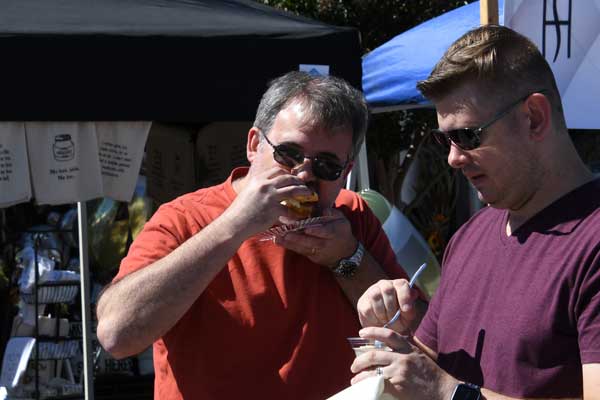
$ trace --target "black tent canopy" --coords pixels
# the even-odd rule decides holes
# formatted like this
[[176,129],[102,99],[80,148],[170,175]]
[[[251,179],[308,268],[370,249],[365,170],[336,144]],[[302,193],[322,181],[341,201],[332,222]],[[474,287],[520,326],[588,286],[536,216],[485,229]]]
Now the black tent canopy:
[[[0,121],[133,121],[138,120],[189,123],[216,121],[252,120],[261,96],[270,80],[304,64],[329,65],[330,74],[344,78],[358,88],[361,84],[361,54],[359,32],[353,28],[336,27],[292,15],[246,0],[1,0],[0,5]],[[93,399],[89,298],[89,279],[87,271],[87,238],[85,202],[78,202],[78,209],[84,351],[85,399]]]
[[3,0],[0,6],[0,47],[2,54],[0,69],[0,120],[157,120],[183,122],[219,120],[251,120],[268,81],[303,64],[329,64],[331,75],[341,76],[360,88],[361,72],[359,33],[353,28],[336,27],[289,14],[251,1],[239,0]]

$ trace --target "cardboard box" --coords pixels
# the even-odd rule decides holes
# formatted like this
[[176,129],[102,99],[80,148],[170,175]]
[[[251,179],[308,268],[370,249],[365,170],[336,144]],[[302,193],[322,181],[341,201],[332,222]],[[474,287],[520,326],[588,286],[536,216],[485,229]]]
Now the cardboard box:
[[196,143],[196,152],[198,163],[198,187],[207,187],[218,184],[226,180],[232,170],[238,166],[249,165],[246,154],[247,133],[252,126],[252,122],[213,122],[202,127],[198,133]]
[[246,148],[247,134],[253,122],[214,122],[201,126],[178,125],[153,122],[146,144],[146,156],[144,164],[144,168],[147,179],[147,194],[159,204],[169,201],[185,193],[191,192],[203,187],[207,187],[221,183],[228,177],[233,168],[248,164],[246,156]]
[[195,127],[172,125],[153,122],[146,143],[145,171],[147,178],[147,194],[158,203],[167,202],[185,193],[195,190],[197,179],[197,171],[194,146],[197,132]]

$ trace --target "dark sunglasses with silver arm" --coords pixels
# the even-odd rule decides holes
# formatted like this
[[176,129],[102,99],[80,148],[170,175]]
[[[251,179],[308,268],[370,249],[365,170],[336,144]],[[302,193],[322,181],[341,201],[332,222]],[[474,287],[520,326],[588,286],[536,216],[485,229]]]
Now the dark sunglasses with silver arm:
[[289,168],[293,168],[301,164],[307,159],[311,161],[311,168],[314,176],[320,179],[330,181],[334,181],[338,179],[348,164],[349,159],[342,165],[330,156],[323,154],[318,154],[314,156],[307,156],[299,149],[291,145],[285,144],[274,145],[262,131],[260,131],[261,135],[265,138],[266,142],[273,148],[273,157],[276,162]]
[[471,150],[475,149],[481,145],[481,138],[485,130],[505,116],[516,106],[530,97],[533,93],[543,93],[547,90],[541,90],[529,93],[513,102],[499,112],[490,120],[476,128],[470,128],[470,127],[444,131],[437,129],[432,129],[431,133],[436,141],[448,149],[452,143],[453,143],[462,150]]

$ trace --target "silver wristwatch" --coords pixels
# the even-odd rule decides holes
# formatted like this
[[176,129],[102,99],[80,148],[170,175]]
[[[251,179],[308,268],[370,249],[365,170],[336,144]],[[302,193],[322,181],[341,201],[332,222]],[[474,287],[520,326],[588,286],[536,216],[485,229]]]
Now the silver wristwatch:
[[355,273],[357,268],[362,261],[364,255],[365,249],[362,243],[358,242],[357,248],[353,254],[348,258],[341,259],[338,263],[332,270],[336,276],[347,278],[351,278]]

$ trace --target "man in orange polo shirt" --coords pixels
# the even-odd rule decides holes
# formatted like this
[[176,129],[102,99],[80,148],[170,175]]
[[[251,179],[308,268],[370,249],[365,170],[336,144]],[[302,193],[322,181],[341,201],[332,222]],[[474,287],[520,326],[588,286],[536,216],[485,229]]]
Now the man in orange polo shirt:
[[[160,208],[137,237],[112,284],[106,289],[98,303],[98,337],[104,348],[118,358],[138,353],[154,342],[155,399],[229,399],[260,396],[264,399],[323,399],[350,385],[350,368],[354,355],[345,338],[357,335],[360,325],[355,308],[357,299],[372,283],[385,278],[405,278],[378,220],[359,196],[342,188],[366,132],[368,113],[363,95],[342,80],[332,77],[314,77],[304,73],[292,72],[275,80],[261,100],[254,125],[248,132],[247,155],[251,167],[234,169],[227,182],[182,196]],[[261,241],[260,233],[275,225],[297,219],[281,202],[287,198],[318,193],[321,223],[270,241]],[[409,313],[421,314],[421,307],[414,307]]]

